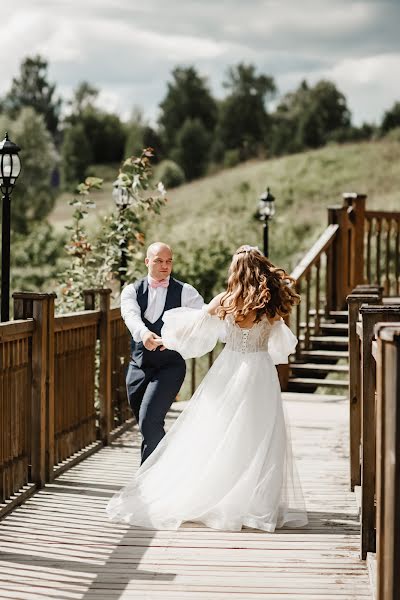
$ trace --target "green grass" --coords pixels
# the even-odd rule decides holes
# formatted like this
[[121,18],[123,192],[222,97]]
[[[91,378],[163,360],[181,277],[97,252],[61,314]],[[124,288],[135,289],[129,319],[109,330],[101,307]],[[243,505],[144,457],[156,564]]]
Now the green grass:
[[[270,226],[270,256],[272,261],[290,269],[308,248],[327,225],[327,206],[342,204],[341,193],[351,191],[368,194],[367,207],[393,209],[399,206],[400,172],[400,141],[396,139],[384,139],[377,141],[343,145],[331,145],[322,149],[269,160],[249,162],[169,191],[167,205],[162,211],[161,217],[154,217],[145,230],[147,241],[163,240],[177,249],[185,243],[190,243],[191,247],[209,247],[222,238],[232,251],[242,243],[262,246],[262,226],[254,217],[258,197],[268,184],[276,198],[276,215]],[[97,209],[89,217],[89,223],[94,226],[98,217],[112,209],[113,203],[111,196],[112,185],[111,180],[105,182],[104,189],[96,194]],[[59,229],[69,222],[72,210],[68,204],[69,194],[62,194],[49,220]]]
[[[167,207],[146,226],[147,243],[161,239],[177,250],[184,245],[194,249],[200,247],[209,248],[219,240],[225,240],[232,252],[243,243],[262,246],[262,225],[253,217],[259,196],[268,184],[276,198],[276,215],[270,226],[270,259],[290,271],[327,225],[327,206],[342,205],[341,193],[353,191],[368,194],[367,206],[371,209],[399,210],[400,168],[400,139],[387,139],[377,141],[343,145],[331,145],[319,150],[263,161],[252,161],[169,191]],[[101,170],[101,175],[109,175],[102,191],[96,193],[97,210],[93,211],[88,218],[90,225],[94,227],[99,217],[112,209],[113,201],[111,196],[113,172]],[[72,210],[68,203],[71,195],[63,194],[58,200],[50,220],[58,230],[70,222]],[[207,357],[197,360],[197,382],[199,383],[207,370]],[[190,361],[188,361],[188,375],[180,395],[183,400],[190,396]]]

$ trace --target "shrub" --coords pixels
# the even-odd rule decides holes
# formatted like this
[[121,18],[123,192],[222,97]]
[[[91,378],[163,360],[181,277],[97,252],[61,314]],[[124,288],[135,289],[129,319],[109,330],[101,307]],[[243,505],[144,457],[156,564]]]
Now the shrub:
[[162,181],[162,182],[167,189],[180,186],[185,182],[185,175],[181,167],[172,160],[163,160],[158,166],[155,171],[155,177],[158,181]]

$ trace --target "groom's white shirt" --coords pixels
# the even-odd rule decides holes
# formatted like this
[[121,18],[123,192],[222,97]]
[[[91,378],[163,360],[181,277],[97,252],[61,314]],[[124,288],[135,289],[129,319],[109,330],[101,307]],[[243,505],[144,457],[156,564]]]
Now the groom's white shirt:
[[[149,330],[142,320],[140,307],[137,301],[136,291],[133,284],[128,284],[124,288],[121,294],[121,315],[135,342],[142,341],[145,333]],[[148,306],[143,316],[151,323],[157,322],[164,309],[168,288],[159,287],[154,289],[148,285]],[[204,305],[204,301],[202,297],[194,287],[184,282],[182,292],[182,306],[185,307],[201,309]]]

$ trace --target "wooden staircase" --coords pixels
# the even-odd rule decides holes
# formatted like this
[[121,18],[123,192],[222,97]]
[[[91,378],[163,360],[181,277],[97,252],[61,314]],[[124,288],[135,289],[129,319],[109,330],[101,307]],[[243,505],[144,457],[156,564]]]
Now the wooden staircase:
[[[301,333],[299,339],[301,351],[295,356],[290,364],[288,391],[305,392],[313,392],[320,388],[318,392],[329,391],[330,394],[341,395],[348,389],[348,311],[329,311],[327,318],[320,310],[320,321],[317,335],[312,332],[315,328],[315,319],[309,323],[311,332],[308,341],[308,349],[304,349],[305,335],[304,336],[305,323],[300,324]],[[315,311],[310,311],[310,318],[315,317]]]

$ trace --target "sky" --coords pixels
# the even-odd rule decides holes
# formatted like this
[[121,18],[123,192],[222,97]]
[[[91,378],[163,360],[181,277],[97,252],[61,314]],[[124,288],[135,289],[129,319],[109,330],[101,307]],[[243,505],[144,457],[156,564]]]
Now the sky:
[[273,76],[278,88],[278,96],[296,88],[304,78],[311,84],[323,78],[333,81],[345,95],[355,124],[360,125],[363,121],[379,123],[385,111],[400,99],[400,0],[363,1],[343,0],[138,0],[20,0],[15,2],[2,0],[2,34],[0,38],[0,96],[7,91],[24,57],[40,53],[48,60],[50,80],[56,83],[58,92],[66,100],[80,81],[87,80],[101,90],[98,103],[102,108],[117,112],[125,119],[129,118],[134,107],[141,107],[146,118],[153,125],[157,120],[159,103],[164,98],[173,67],[194,65],[202,76],[206,77],[212,93],[218,98],[224,97],[223,83],[228,67],[242,62],[255,64],[257,72]]

